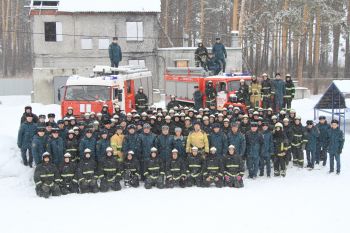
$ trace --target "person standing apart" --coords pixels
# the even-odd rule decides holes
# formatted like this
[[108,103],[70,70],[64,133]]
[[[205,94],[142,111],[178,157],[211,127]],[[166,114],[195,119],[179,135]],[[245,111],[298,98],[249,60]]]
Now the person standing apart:
[[[122,62],[122,53],[121,48],[118,43],[118,37],[113,37],[113,41],[109,46],[109,56],[111,63],[111,67],[119,68],[118,67],[121,60]],[[115,74],[118,74],[118,72],[115,72]]]
[[212,52],[215,56],[215,57],[221,64],[222,72],[225,72],[226,65],[226,61],[225,60],[227,57],[227,53],[225,47],[221,42],[221,40],[218,36],[216,39],[216,43],[213,45]]

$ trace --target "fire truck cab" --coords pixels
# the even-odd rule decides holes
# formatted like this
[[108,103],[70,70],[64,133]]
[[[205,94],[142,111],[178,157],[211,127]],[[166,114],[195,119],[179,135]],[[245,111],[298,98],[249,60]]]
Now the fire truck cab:
[[166,102],[168,103],[171,95],[174,95],[179,102],[183,105],[188,105],[193,106],[194,102],[193,97],[194,87],[197,85],[203,96],[203,107],[206,107],[206,101],[205,92],[209,81],[212,81],[217,94],[216,102],[217,106],[216,107],[220,110],[230,105],[236,106],[245,112],[247,111],[245,104],[238,101],[236,94],[236,92],[239,88],[241,79],[245,79],[248,84],[251,79],[251,75],[240,73],[226,74],[215,76],[208,76],[206,72],[202,68],[192,67],[188,67],[186,68],[167,68],[165,75],[165,84]]
[[[79,118],[87,112],[101,112],[103,105],[108,105],[108,110],[110,114],[114,113],[115,106],[119,105],[120,109],[126,112],[130,112],[135,106],[135,94],[137,90],[135,90],[135,81],[150,78],[152,77],[151,72],[144,68],[137,66],[126,66],[117,68],[113,68],[106,66],[95,66],[93,70],[95,75],[92,77],[83,77],[76,75],[69,77],[64,87],[64,93],[61,102],[61,114],[63,118],[67,112],[69,107],[73,107],[73,115]],[[119,72],[119,75],[112,75],[111,72]],[[61,95],[59,91],[59,100]]]

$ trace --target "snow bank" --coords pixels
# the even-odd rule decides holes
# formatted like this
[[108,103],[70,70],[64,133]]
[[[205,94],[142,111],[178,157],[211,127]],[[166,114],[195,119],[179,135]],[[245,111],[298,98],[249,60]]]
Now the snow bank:
[[[277,233],[282,232],[292,233],[299,232],[347,232],[350,206],[349,198],[350,194],[349,184],[350,176],[349,156],[350,144],[346,142],[342,159],[342,172],[340,176],[334,175],[329,175],[327,167],[312,171],[289,167],[286,178],[259,178],[255,180],[245,180],[245,188],[239,190],[227,188],[220,189],[214,188],[205,189],[199,188],[191,188],[167,190],[146,190],[142,187],[135,189],[124,189],[119,192],[77,195],[77,194],[46,199],[36,197],[32,177],[33,170],[20,165],[20,154],[16,144],[16,137],[20,118],[24,107],[29,101],[29,97],[0,97],[3,103],[0,107],[0,149],[2,153],[0,157],[0,206],[1,232],[19,232],[34,233],[47,232],[53,233],[90,232],[177,232],[238,232],[242,233],[261,232]],[[294,107],[302,117],[303,121],[314,118],[312,108],[319,97],[313,97],[309,99],[294,101]],[[34,113],[45,113],[54,112],[59,115],[59,106],[55,105],[44,106],[40,104],[32,104]]]

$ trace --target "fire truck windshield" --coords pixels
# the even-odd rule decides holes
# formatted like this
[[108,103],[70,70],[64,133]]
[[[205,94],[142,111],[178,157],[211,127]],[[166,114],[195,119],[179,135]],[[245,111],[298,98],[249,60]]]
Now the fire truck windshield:
[[240,85],[240,84],[239,80],[235,81],[229,81],[228,84],[228,90],[229,92],[236,91],[239,89]]
[[111,99],[110,93],[110,87],[106,86],[94,86],[88,85],[84,86],[82,85],[80,86],[67,86],[65,98],[65,100],[87,101],[106,101]]

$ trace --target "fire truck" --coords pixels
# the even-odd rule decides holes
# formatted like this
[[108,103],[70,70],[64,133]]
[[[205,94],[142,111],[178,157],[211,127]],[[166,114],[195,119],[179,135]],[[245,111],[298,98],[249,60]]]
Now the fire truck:
[[216,76],[211,76],[202,68],[193,67],[179,68],[175,68],[171,67],[166,69],[165,76],[165,83],[166,103],[170,102],[170,97],[174,95],[181,105],[186,105],[193,106],[194,102],[193,97],[194,87],[197,86],[203,95],[203,107],[205,107],[206,100],[205,91],[208,85],[208,81],[212,81],[213,85],[217,92],[216,107],[220,110],[230,105],[237,107],[246,112],[247,110],[245,104],[238,101],[237,99],[236,92],[239,88],[241,79],[245,79],[247,84],[249,84],[252,77],[248,74],[240,73],[224,74]]
[[[113,114],[115,105],[119,105],[121,110],[128,112],[135,108],[135,94],[137,91],[137,86],[145,84],[143,87],[149,90],[148,86],[149,84],[148,80],[152,78],[151,72],[145,68],[138,66],[122,66],[118,68],[114,68],[106,66],[95,66],[93,70],[94,74],[92,77],[83,77],[76,75],[69,77],[65,86],[60,88],[65,90],[61,101],[61,91],[58,92],[58,98],[61,102],[61,111],[62,117],[67,113],[68,107],[73,107],[73,116],[80,118],[85,112],[101,112],[103,105],[108,105],[109,114]],[[113,72],[118,72],[118,75],[113,75]]]

